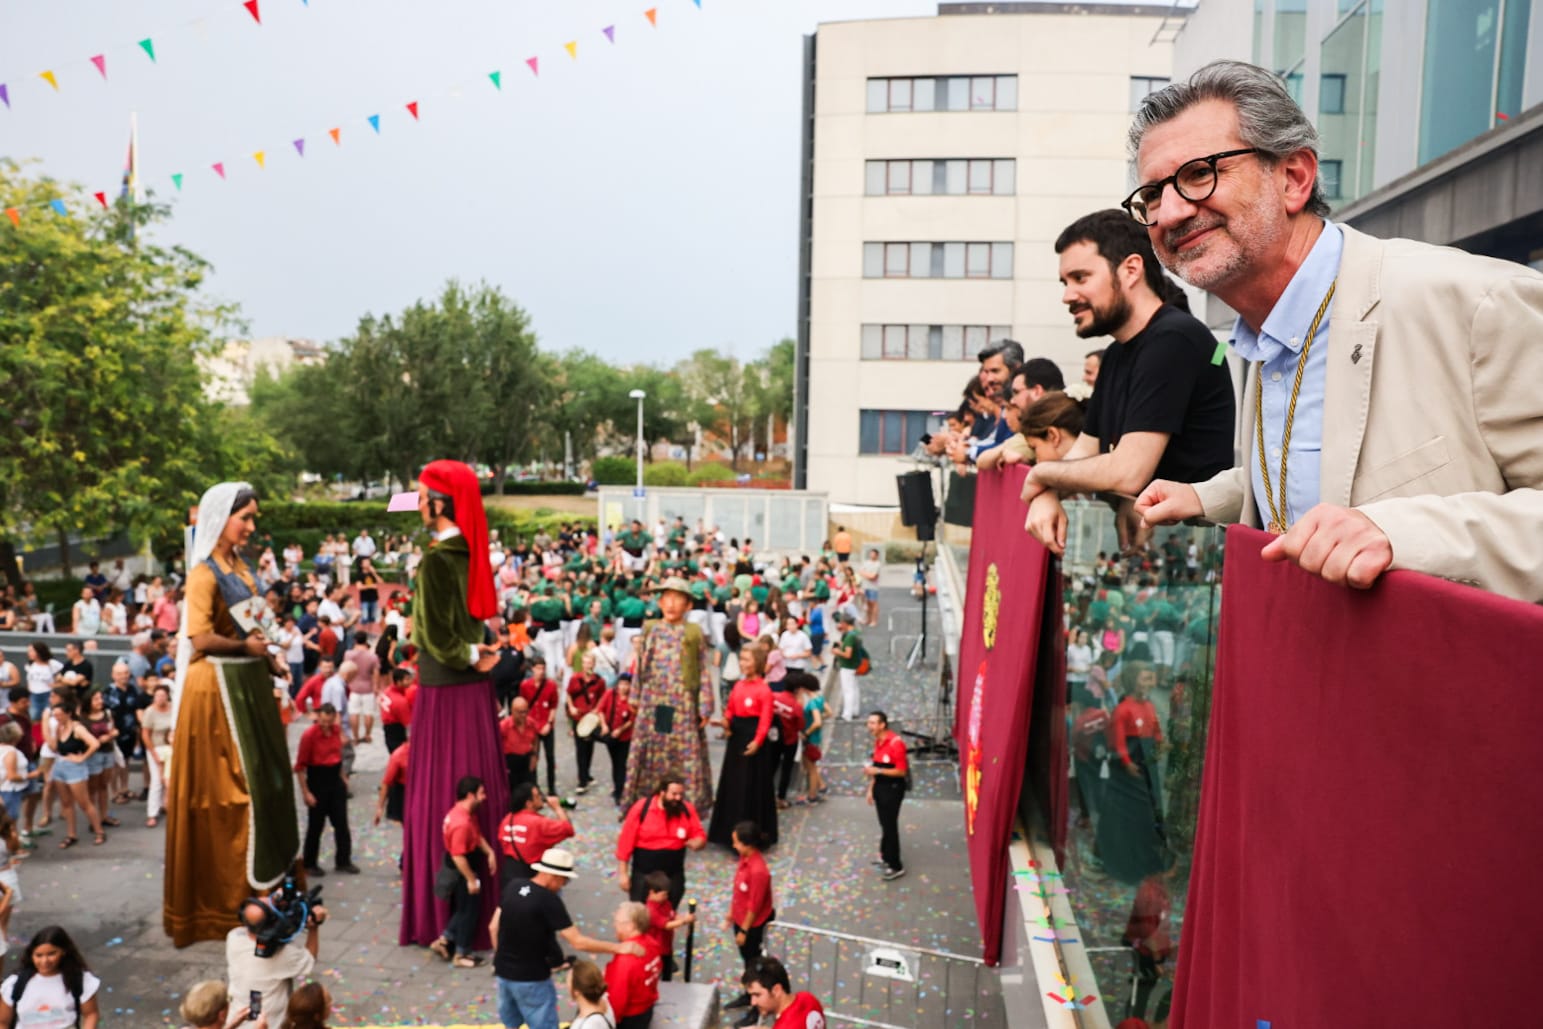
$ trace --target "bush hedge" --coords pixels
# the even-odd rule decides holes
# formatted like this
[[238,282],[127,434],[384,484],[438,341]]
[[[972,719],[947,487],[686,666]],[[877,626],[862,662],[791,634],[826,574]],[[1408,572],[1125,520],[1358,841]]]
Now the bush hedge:
[[[364,527],[376,535],[415,532],[422,526],[416,513],[387,513],[385,503],[367,501],[346,503],[302,503],[266,502],[262,504],[257,531],[271,535],[277,549],[292,541],[299,542],[307,554],[313,554],[328,533],[345,532],[351,537]],[[489,528],[498,530],[505,541],[528,538],[540,530],[555,531],[565,522],[592,528],[597,524],[596,516],[581,516],[544,509],[534,512],[489,507],[486,512]]]
[[688,484],[688,473],[683,463],[672,461],[657,461],[644,467],[644,481],[646,485],[665,487],[682,487]]
[[[519,481],[510,479],[505,481],[502,494],[507,496],[546,495],[582,495],[587,491],[585,483],[566,481]],[[493,494],[493,482],[487,482],[482,485],[482,495],[487,496]]]
[[688,477],[688,484],[694,486],[722,482],[733,482],[736,478],[734,471],[730,468],[724,465],[713,463],[706,463],[699,466],[691,471]]
[[596,458],[591,464],[591,474],[595,481],[603,485],[627,485],[635,483],[636,465],[634,458],[619,456],[606,456]]

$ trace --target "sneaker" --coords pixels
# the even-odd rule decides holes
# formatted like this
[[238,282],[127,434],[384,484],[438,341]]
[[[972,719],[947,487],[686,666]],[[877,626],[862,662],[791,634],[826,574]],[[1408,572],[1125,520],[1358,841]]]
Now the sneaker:
[[307,865],[302,867],[308,877],[315,878],[324,878],[326,874],[325,870],[318,866],[312,865]]
[[577,786],[576,793],[580,795],[585,795],[588,791],[589,787],[588,783]]
[[887,864],[881,859],[877,859],[870,862],[870,866],[882,869],[888,869]]
[[337,866],[336,871],[343,873],[354,875],[360,875],[362,870],[356,865],[352,863]]
[[907,871],[903,868],[886,868],[881,875],[881,878],[886,881],[891,881],[903,877]]

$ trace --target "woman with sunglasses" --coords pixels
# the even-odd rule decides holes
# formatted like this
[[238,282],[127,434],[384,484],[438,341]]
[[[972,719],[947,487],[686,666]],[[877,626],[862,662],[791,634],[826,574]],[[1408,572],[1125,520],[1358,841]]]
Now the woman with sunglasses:
[[62,850],[78,844],[76,806],[84,812],[94,834],[94,844],[99,845],[107,842],[98,810],[90,797],[90,760],[100,748],[99,741],[83,723],[77,720],[77,704],[72,697],[56,692],[51,699],[50,719],[44,723],[47,741],[57,755],[51,775],[63,804],[67,834],[59,845]]

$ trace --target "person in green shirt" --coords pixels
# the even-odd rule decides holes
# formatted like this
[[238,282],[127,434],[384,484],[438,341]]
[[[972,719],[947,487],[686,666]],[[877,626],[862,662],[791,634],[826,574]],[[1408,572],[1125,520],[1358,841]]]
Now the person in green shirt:
[[836,660],[841,691],[841,718],[845,721],[855,721],[861,714],[857,671],[865,653],[862,638],[855,626],[855,620],[849,610],[842,610],[837,616],[839,638],[832,648],[832,653]]
[[618,536],[618,544],[627,555],[627,569],[635,573],[640,573],[646,568],[648,548],[652,545],[652,537],[644,529],[640,520],[633,519],[629,529]]
[[632,640],[642,630],[646,615],[647,607],[643,601],[630,591],[621,594],[614,605],[617,619],[615,647],[618,659],[622,666],[626,667],[632,655]]

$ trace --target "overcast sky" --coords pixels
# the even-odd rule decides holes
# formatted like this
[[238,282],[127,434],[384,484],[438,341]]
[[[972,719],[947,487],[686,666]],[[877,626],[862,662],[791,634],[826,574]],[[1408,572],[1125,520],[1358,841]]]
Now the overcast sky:
[[[795,329],[801,37],[822,21],[932,14],[935,0],[701,0],[529,0],[260,0],[261,28],[235,0],[0,0],[0,74],[12,106],[0,109],[0,155],[37,159],[51,176],[116,192],[126,152],[130,112],[138,113],[143,183],[174,203],[174,218],[157,232],[213,261],[216,295],[238,303],[253,333],[330,340],[351,332],[361,314],[394,312],[437,291],[449,276],[495,283],[531,313],[544,347],[589,349],[610,359],[670,362],[702,346],[719,346],[748,358]],[[415,125],[403,105],[416,99],[422,119]],[[154,40],[154,64],[135,43]],[[54,70],[59,92],[37,77]],[[90,61],[104,54],[106,82]],[[378,137],[365,119],[381,114]],[[642,12],[656,4],[658,28]],[[501,93],[486,77],[502,71]],[[524,62],[538,55],[539,78]],[[210,169],[224,161],[227,182]],[[265,170],[250,155],[266,150]],[[169,176],[185,175],[180,195]],[[577,61],[563,50],[577,39]],[[340,126],[341,147],[327,136]]]

